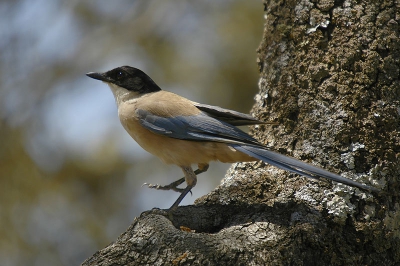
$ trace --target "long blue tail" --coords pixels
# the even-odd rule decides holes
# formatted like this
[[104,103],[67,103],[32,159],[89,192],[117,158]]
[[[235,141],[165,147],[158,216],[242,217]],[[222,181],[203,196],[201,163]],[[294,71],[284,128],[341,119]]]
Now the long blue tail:
[[258,159],[264,162],[285,170],[305,176],[310,178],[317,179],[321,177],[337,182],[362,189],[371,192],[379,192],[379,189],[362,184],[330,172],[318,167],[311,165],[290,157],[268,150],[262,146],[239,144],[230,144],[231,147],[250,156]]

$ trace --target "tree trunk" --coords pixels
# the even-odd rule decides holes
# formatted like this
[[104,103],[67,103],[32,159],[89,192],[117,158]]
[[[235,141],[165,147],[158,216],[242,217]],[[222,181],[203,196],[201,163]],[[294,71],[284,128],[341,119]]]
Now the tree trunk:
[[[194,206],[180,207],[170,218],[154,213],[144,213],[114,242],[85,261],[82,265],[398,265],[400,261],[400,214],[399,197],[400,157],[400,97],[399,62],[400,54],[398,1],[308,0],[293,1],[273,0],[265,2],[266,23],[263,39],[258,52],[258,61],[261,73],[260,88],[253,111],[255,116],[263,120],[280,122],[279,126],[257,126],[251,132],[266,146],[350,178],[382,189],[382,195],[373,195],[343,185],[311,180],[261,163],[239,163],[232,166],[222,184],[209,194],[197,200]],[[182,225],[191,230],[182,230]]]

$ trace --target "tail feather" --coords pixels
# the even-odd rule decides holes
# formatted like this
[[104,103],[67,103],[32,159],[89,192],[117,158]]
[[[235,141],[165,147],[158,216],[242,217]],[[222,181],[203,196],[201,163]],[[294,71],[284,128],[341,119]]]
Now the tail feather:
[[317,179],[321,177],[337,182],[362,189],[371,192],[379,192],[379,189],[365,185],[330,172],[318,167],[311,165],[290,157],[268,150],[261,146],[250,145],[236,144],[231,144],[230,146],[237,150],[262,161],[282,169],[305,176],[311,178]]

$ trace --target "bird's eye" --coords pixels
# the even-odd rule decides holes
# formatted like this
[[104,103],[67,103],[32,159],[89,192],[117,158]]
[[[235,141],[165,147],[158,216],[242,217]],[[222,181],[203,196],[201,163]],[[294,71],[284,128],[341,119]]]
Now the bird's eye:
[[121,71],[118,71],[116,74],[116,78],[119,79],[123,78],[125,75],[125,73]]

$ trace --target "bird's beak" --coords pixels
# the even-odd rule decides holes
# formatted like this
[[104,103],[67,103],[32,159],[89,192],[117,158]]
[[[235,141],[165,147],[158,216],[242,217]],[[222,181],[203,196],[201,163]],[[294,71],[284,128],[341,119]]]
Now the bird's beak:
[[104,82],[108,81],[108,80],[104,73],[90,72],[86,74],[89,77],[97,80],[106,81]]

